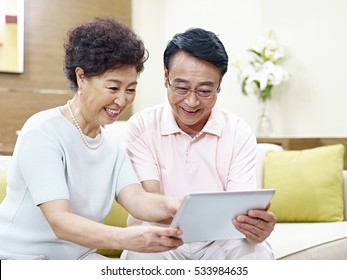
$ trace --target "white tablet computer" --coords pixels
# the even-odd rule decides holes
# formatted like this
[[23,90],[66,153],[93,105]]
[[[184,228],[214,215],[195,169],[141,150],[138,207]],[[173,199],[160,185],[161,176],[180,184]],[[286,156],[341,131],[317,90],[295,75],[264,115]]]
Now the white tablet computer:
[[272,189],[254,189],[256,190],[222,192],[202,193],[192,193],[186,195],[171,224],[172,227],[178,227],[182,229],[183,233],[181,237],[184,242],[193,242],[230,239],[246,237],[233,226],[232,221],[237,215],[246,214],[249,209],[265,209],[276,191]]

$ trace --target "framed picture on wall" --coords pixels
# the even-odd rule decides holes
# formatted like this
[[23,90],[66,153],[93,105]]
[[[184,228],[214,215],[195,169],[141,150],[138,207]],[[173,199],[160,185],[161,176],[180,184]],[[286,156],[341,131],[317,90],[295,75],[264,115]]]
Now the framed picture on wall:
[[0,3],[0,72],[15,73],[23,73],[24,69],[24,0],[1,0]]

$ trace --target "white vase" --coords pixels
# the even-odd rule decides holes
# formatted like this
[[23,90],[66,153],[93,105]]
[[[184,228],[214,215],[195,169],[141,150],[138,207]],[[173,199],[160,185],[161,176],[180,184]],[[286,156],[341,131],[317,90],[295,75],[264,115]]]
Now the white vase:
[[265,101],[261,99],[258,99],[258,116],[257,131],[256,136],[259,137],[269,137],[271,136],[273,132],[269,109],[270,111],[270,100]]

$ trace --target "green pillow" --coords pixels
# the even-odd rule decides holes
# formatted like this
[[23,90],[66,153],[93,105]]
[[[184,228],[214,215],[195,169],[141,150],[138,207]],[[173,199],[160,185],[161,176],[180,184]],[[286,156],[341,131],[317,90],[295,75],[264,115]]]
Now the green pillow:
[[343,180],[342,176],[344,156],[344,146],[341,144],[336,144],[298,151],[294,150],[274,151],[269,151],[266,156],[264,167],[264,188],[272,188],[276,189],[276,193],[272,201],[270,211],[274,212],[277,217],[278,222],[329,222],[342,221],[344,208],[343,197]]
[[0,173],[0,204],[4,198],[6,194],[7,182],[6,177],[6,173]]
[[[111,209],[104,222],[105,224],[120,227],[126,227],[128,212],[119,204],[115,201]],[[116,258],[120,257],[120,256],[122,252],[121,250],[113,249],[98,249],[97,252],[98,253],[108,257]]]

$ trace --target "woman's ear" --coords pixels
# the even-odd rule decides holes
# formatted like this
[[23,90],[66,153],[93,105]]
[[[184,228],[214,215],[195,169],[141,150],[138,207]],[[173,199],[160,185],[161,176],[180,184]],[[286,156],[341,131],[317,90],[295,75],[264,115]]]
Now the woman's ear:
[[83,88],[83,86],[82,86],[84,82],[85,78],[84,71],[82,68],[78,67],[75,70],[76,77],[77,83],[79,88]]

